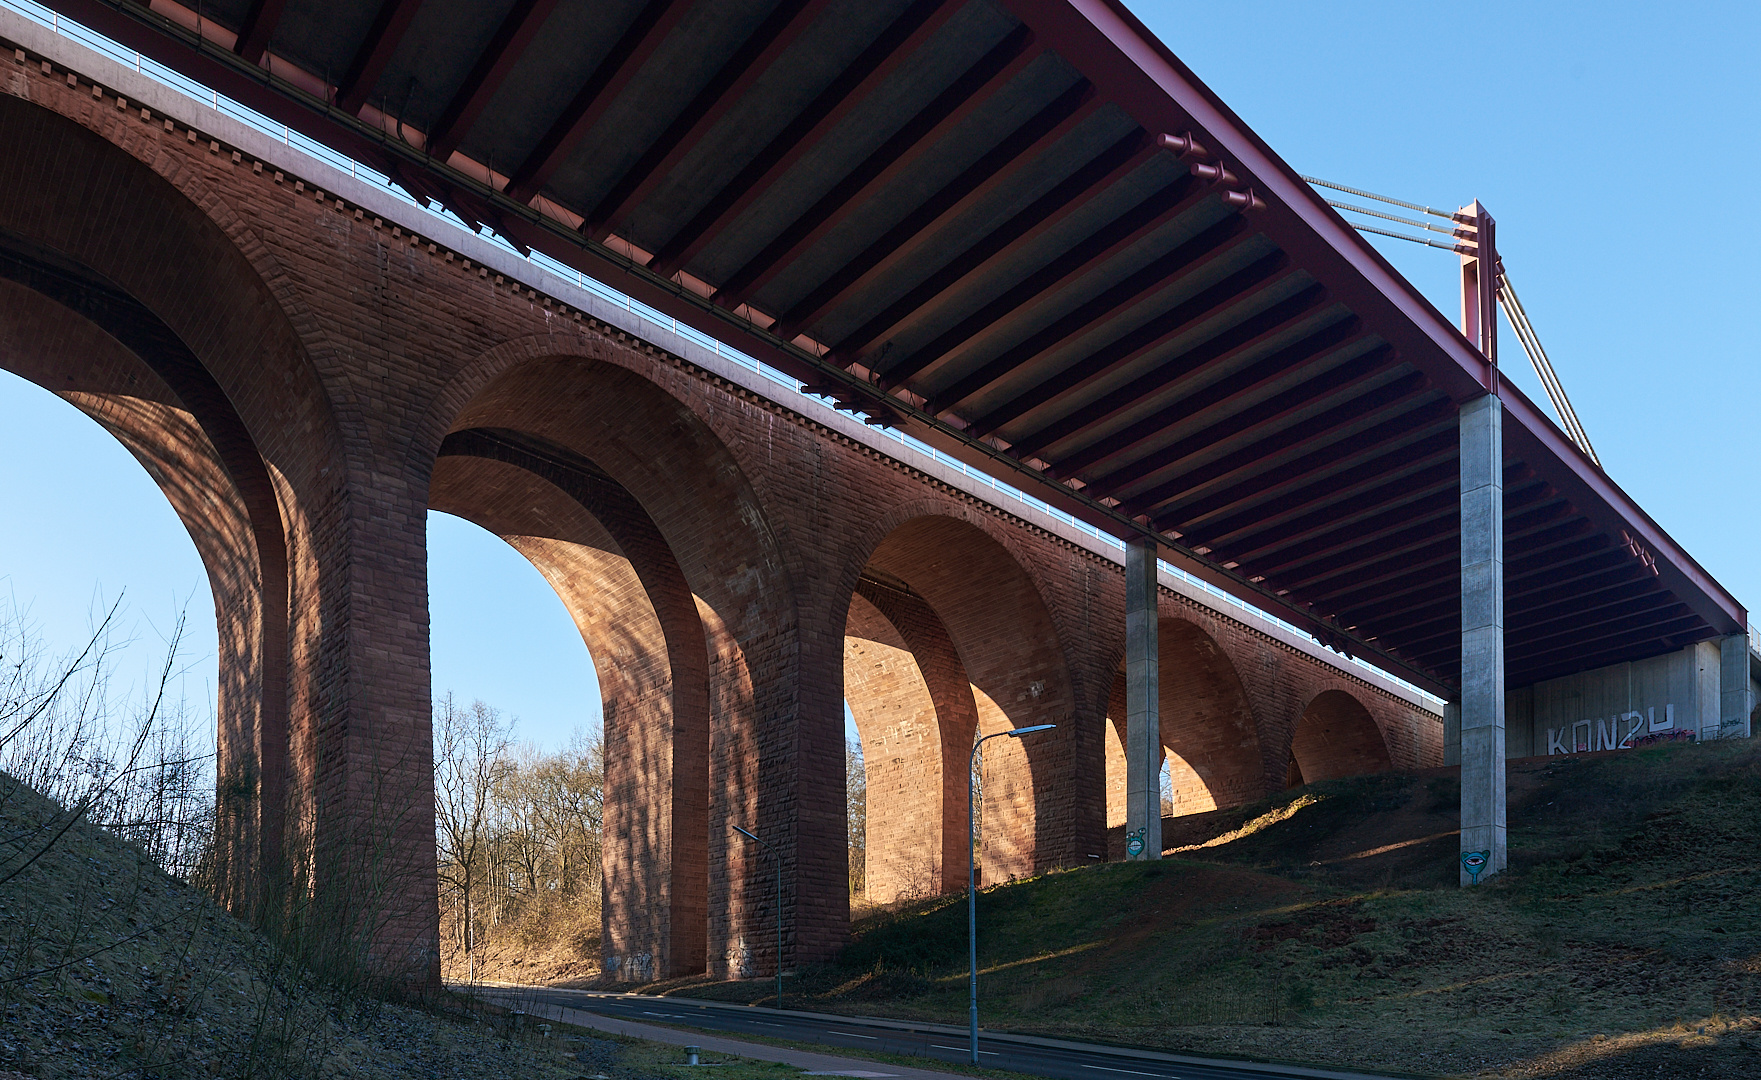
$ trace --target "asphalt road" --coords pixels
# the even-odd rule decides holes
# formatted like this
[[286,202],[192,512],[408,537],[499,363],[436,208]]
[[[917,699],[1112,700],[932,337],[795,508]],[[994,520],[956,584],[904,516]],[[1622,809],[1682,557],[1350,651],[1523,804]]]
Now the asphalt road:
[[[938,1025],[867,1018],[854,1018],[705,1002],[676,997],[657,997],[538,987],[496,988],[490,992],[505,1002],[510,993],[522,1001],[578,1009],[629,1022],[681,1026],[727,1034],[764,1037],[870,1053],[901,1054],[954,1064],[970,1061],[967,1031]],[[996,1035],[980,1032],[980,1063],[986,1067],[1065,1080],[1314,1080],[1318,1078],[1365,1077],[1369,1074],[1198,1058],[1020,1036]]]

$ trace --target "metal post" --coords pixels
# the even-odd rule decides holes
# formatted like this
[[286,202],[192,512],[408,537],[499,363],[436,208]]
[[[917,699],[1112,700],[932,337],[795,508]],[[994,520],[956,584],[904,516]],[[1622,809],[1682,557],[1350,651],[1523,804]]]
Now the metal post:
[[970,1061],[974,1066],[979,1065],[976,945],[976,859],[971,853],[978,846],[975,820],[973,775],[981,758],[981,749],[984,742],[990,739],[1005,736],[1019,738],[1025,735],[1054,728],[1052,723],[1019,728],[982,737],[975,741],[969,760],[968,816],[969,820],[969,901],[968,905],[969,925],[969,993]]
[[978,754],[984,738],[975,742],[969,763],[968,786],[969,845],[968,850],[969,876],[969,986],[970,1062],[975,1066],[979,1064],[976,965],[976,853],[977,846],[974,801],[974,786],[973,774],[977,767]]
[[776,864],[776,902],[777,936],[776,963],[777,1005],[779,1011],[783,1006],[783,922],[782,891],[783,869],[780,850],[774,847],[739,825],[730,823],[731,828],[745,837],[758,844],[772,855]]
[[777,1007],[780,1011],[783,1007],[783,893],[782,889],[783,877],[780,852],[775,852],[776,872],[776,906],[777,928],[776,969],[777,999]]

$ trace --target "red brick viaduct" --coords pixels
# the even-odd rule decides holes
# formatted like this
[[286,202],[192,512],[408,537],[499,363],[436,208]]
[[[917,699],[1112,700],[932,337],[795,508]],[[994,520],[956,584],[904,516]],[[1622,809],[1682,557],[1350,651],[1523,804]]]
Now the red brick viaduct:
[[[977,733],[1051,722],[1055,733],[987,744],[982,875],[988,882],[1085,863],[1123,820],[1123,579],[1118,551],[684,339],[668,334],[494,246],[111,64],[73,73],[33,50],[7,48],[0,82],[0,364],[72,401],[123,441],[163,487],[207,564],[220,627],[220,781],[226,902],[243,914],[290,895],[321,899],[389,964],[433,970],[436,935],[425,516],[431,507],[467,518],[504,537],[538,567],[571,610],[601,673],[607,759],[606,960],[625,977],[765,970],[773,890],[767,862],[730,833],[741,823],[784,851],[788,964],[827,958],[848,931],[842,701],[849,700],[868,752],[869,892],[883,898],[964,887],[965,760]],[[1177,813],[1240,804],[1295,781],[1441,762],[1442,723],[1407,693],[1281,629],[1164,576],[1160,600],[1161,737],[1171,757]]]

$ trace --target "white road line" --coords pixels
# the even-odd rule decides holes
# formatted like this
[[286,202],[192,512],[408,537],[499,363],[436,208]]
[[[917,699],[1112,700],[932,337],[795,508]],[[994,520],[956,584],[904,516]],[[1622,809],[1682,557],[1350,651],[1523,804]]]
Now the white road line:
[[826,1034],[863,1039],[874,1040],[878,1037],[857,1034],[837,1031],[832,1031],[828,1029]]
[[[933,1048],[946,1049],[960,1051],[966,1051],[971,1048],[968,1046],[947,1046],[939,1044],[931,1044]],[[998,1056],[1000,1052],[992,1052],[979,1050],[980,1055]]]
[[1178,1080],[1170,1074],[1153,1073],[1097,1066],[1084,1064],[1082,1067],[1089,1069],[1142,1076],[1162,1077],[1166,1080]]

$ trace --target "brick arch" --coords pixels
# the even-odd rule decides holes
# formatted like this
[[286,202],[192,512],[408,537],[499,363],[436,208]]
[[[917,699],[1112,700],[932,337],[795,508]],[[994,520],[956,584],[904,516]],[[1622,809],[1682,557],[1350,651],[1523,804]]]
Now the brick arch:
[[970,682],[945,626],[922,598],[888,583],[863,578],[852,597],[845,630],[844,693],[863,744],[867,784],[866,897],[881,904],[963,889],[970,857],[966,842],[966,765],[977,724],[977,709]]
[[[294,873],[307,891],[332,878],[342,896],[349,858],[341,851],[320,868],[320,836],[359,835],[349,801],[363,784],[321,775],[320,760],[351,773],[391,738],[376,739],[357,722],[385,712],[375,679],[348,687],[355,658],[340,628],[352,624],[347,555],[343,437],[304,339],[293,324],[315,327],[243,215],[217,193],[214,172],[237,167],[217,157],[204,169],[166,150],[160,128],[132,122],[135,114],[72,102],[76,119],[15,96],[2,96],[0,126],[13,168],[0,192],[0,228],[16,282],[49,266],[82,282],[81,294],[62,299],[157,368],[208,441],[249,511],[261,587],[261,673],[220,680],[261,686],[262,716],[242,738],[222,734],[221,745],[256,744],[242,770],[256,781],[223,780],[223,795],[251,787],[255,840],[238,839],[229,862],[255,864],[227,890],[229,906],[244,915],[258,896],[276,893],[275,911],[300,892],[268,884],[279,874]],[[341,932],[423,946],[432,921],[418,889],[401,889],[388,910]],[[396,865],[417,871],[431,860],[431,840],[411,825],[398,830]],[[401,779],[371,780],[420,806],[425,800],[419,774],[414,789]],[[285,797],[262,786],[285,774]],[[43,99],[67,109],[58,87]],[[415,719],[426,732],[426,694]],[[407,822],[426,819],[392,809],[391,815]],[[60,389],[66,372],[50,379]]]
[[529,559],[558,593],[597,663],[605,719],[606,819],[603,870],[604,951],[610,976],[650,978],[701,972],[705,966],[707,805],[708,672],[702,620],[676,560],[638,503],[607,477],[553,449],[467,430],[444,442],[431,487],[431,507],[462,517],[502,537]]
[[738,462],[705,421],[645,373],[603,356],[594,338],[559,335],[549,341],[554,350],[530,357],[535,342],[517,342],[467,366],[487,375],[452,419],[449,439],[466,430],[490,429],[541,442],[590,462],[636,502],[672,553],[702,621],[709,673],[707,967],[717,972],[768,967],[767,930],[775,915],[770,865],[764,853],[727,842],[736,822],[785,850],[785,907],[799,905],[800,917],[786,920],[805,956],[822,957],[843,938],[846,914],[800,898],[848,894],[842,815],[824,812],[842,804],[841,713],[834,700],[811,712],[801,692],[795,591],[767,516]]
[[[1055,722],[1059,729],[1025,740],[995,740],[985,745],[984,829],[982,872],[986,882],[1022,877],[1074,862],[1072,817],[1058,800],[1075,798],[1073,770],[1076,712],[1070,674],[1060,637],[1037,585],[1007,544],[990,534],[984,515],[929,514],[909,516],[896,524],[872,547],[861,573],[916,596],[939,619],[966,674],[975,706],[975,730],[983,736],[1016,727]],[[946,757],[957,759],[961,748],[952,748]]]
[[287,791],[287,566],[280,512],[271,479],[224,399],[176,342],[154,342],[164,331],[122,297],[100,304],[83,303],[78,295],[85,269],[16,245],[0,252],[0,366],[59,395],[103,426],[135,456],[164,493],[199,551],[215,602],[219,650],[217,678],[217,836],[224,853],[216,888],[222,901],[241,918],[258,918],[268,885],[260,871],[277,874],[282,864]]
[[1392,767],[1391,756],[1381,729],[1362,702],[1343,689],[1327,689],[1316,695],[1305,708],[1292,733],[1290,751],[1291,761],[1287,786],[1384,771]]
[[[1232,807],[1264,795],[1262,751],[1254,714],[1234,661],[1209,632],[1190,620],[1165,616],[1158,620],[1158,638],[1160,739],[1171,780],[1174,816]],[[1115,679],[1108,709],[1107,754],[1108,828],[1125,824],[1125,740],[1126,688],[1122,664]]]

